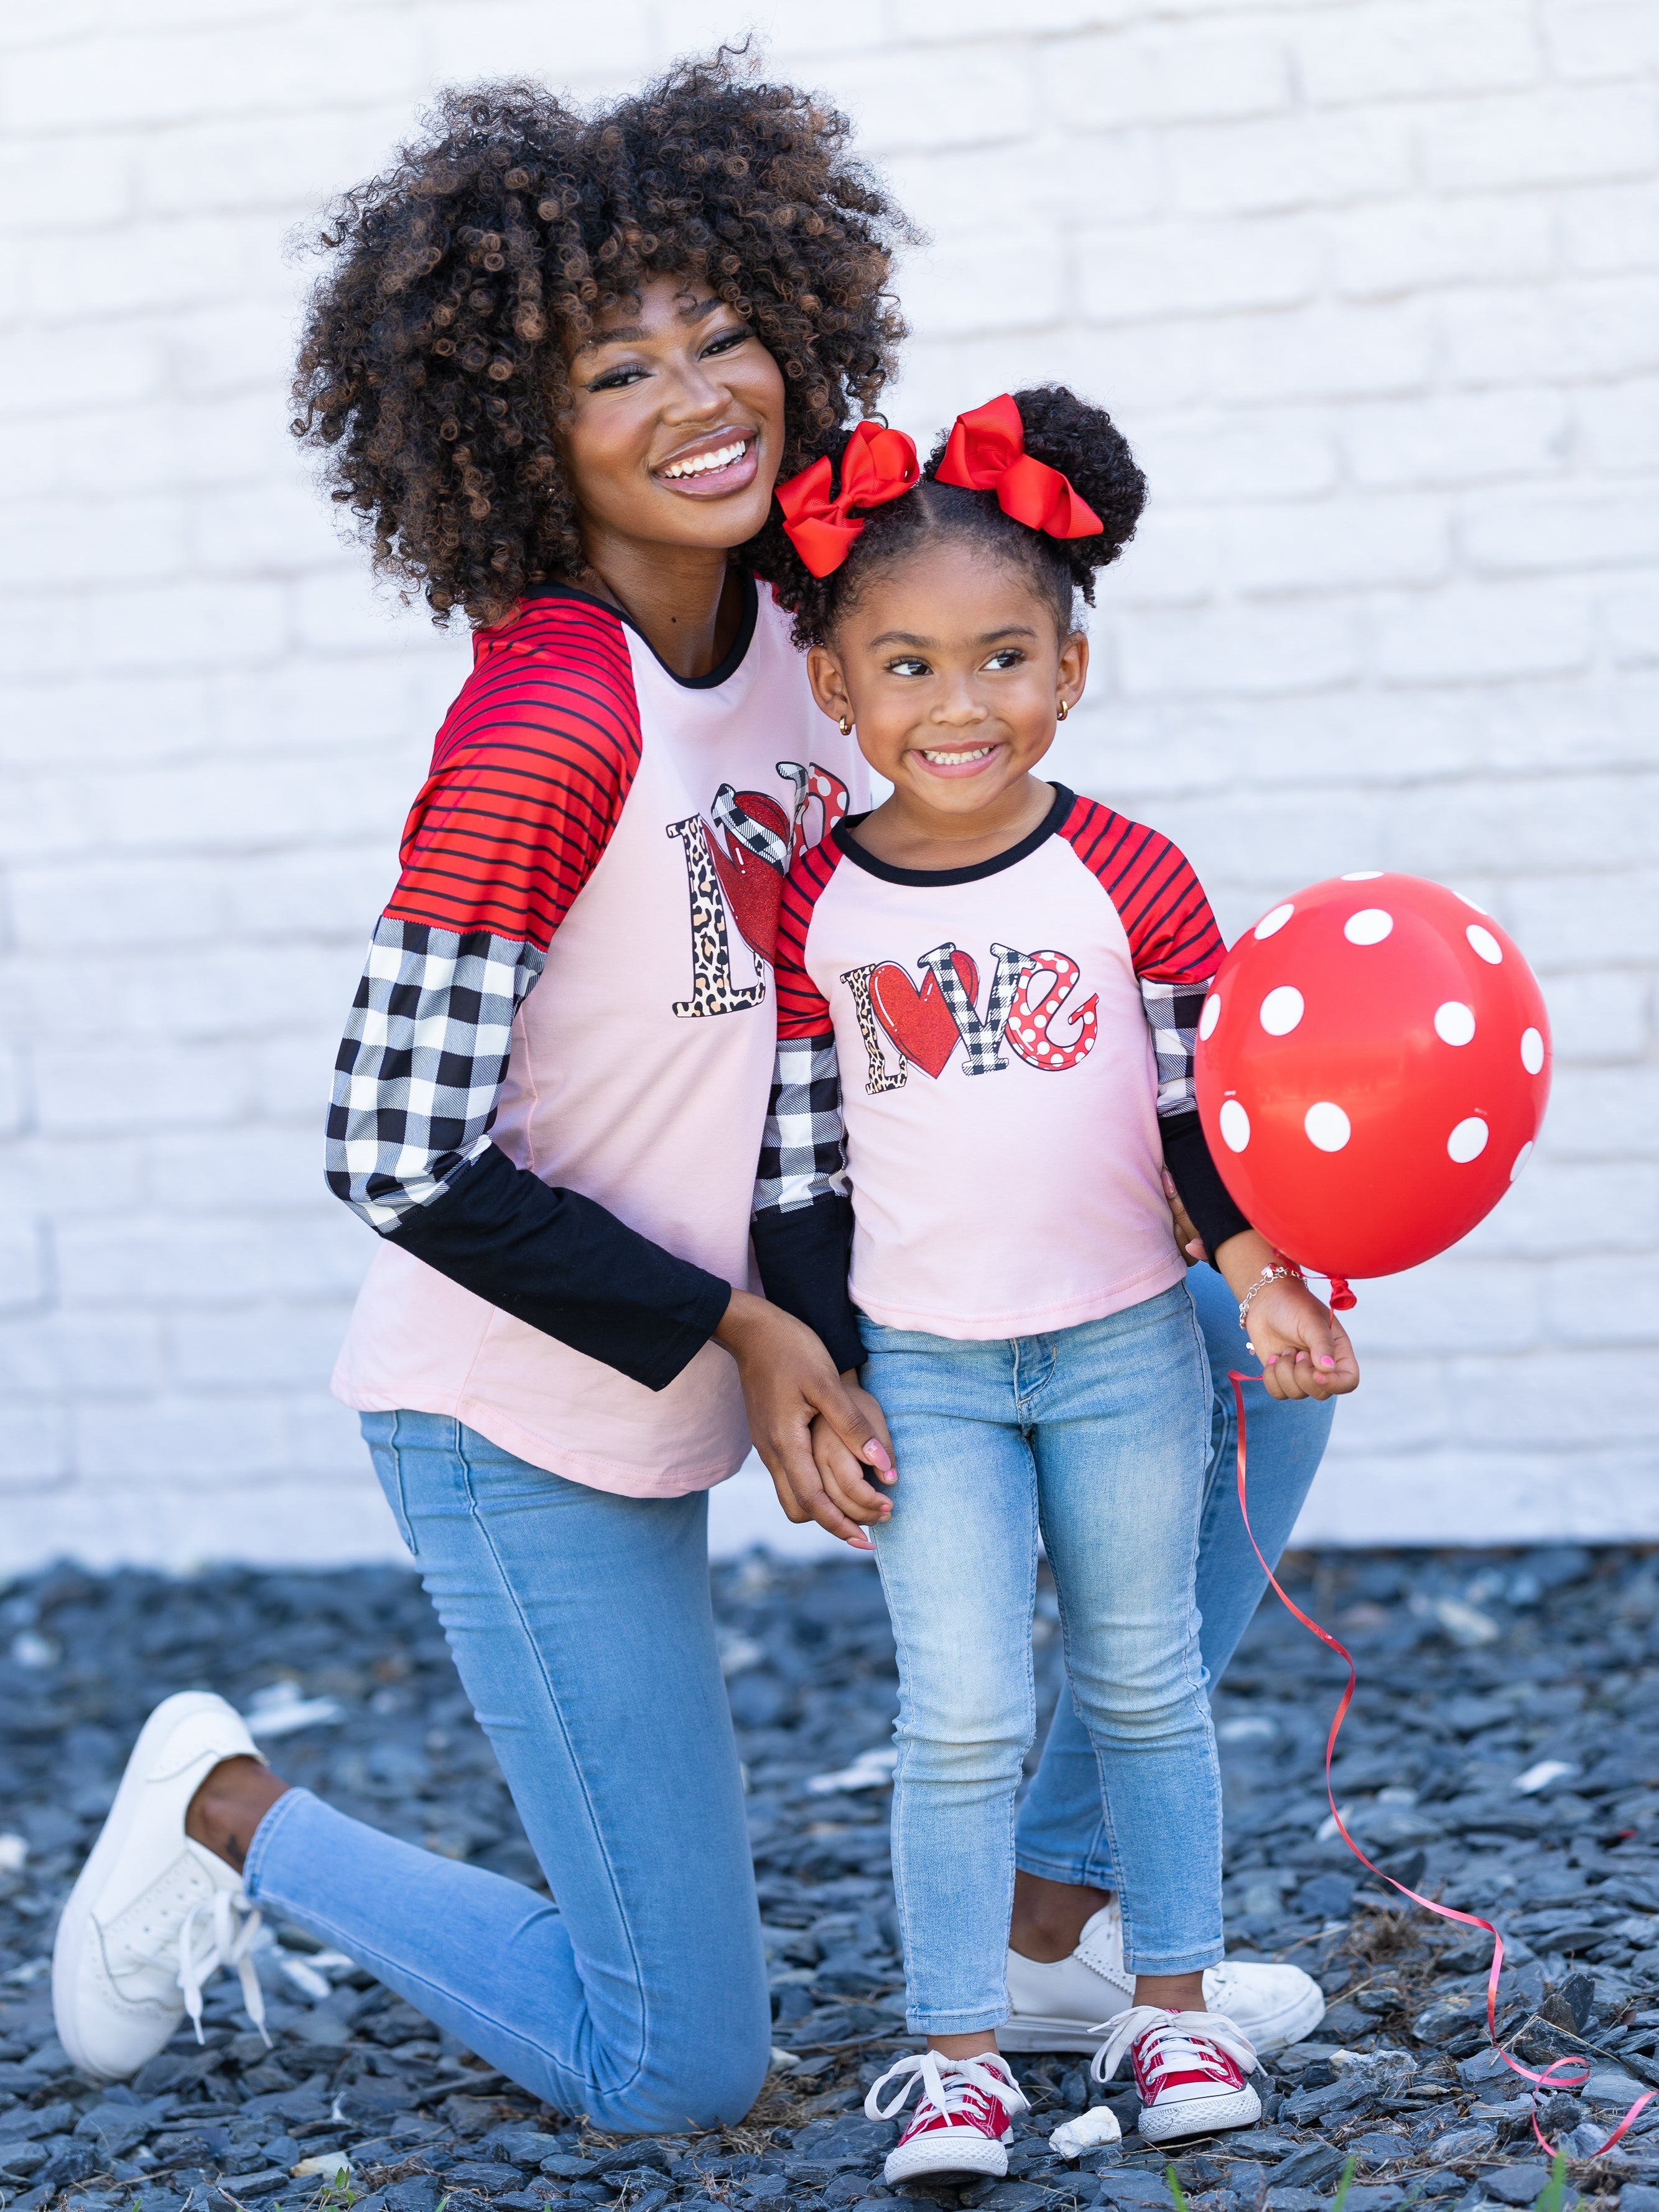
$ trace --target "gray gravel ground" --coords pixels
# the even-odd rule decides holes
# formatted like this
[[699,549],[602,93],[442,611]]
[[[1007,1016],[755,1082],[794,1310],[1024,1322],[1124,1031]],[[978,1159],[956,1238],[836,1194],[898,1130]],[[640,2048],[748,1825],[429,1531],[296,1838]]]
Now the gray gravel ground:
[[[840,2212],[885,2199],[879,2160],[895,2130],[861,2118],[861,2087],[907,2047],[889,1872],[885,1778],[856,1759],[886,1743],[896,1697],[891,1642],[873,1573],[850,1564],[785,1569],[757,1558],[716,1572],[724,1658],[750,1790],[750,1825],[773,1972],[779,2065],[745,2126],[716,2136],[617,2142],[536,2104],[374,1981],[290,1927],[260,1957],[275,2051],[249,2032],[233,1979],[210,1991],[205,2051],[185,2032],[130,2085],[100,2089],[70,2069],[51,2028],[47,1961],[57,1907],[95,1833],[144,1712],[170,1690],[210,1685],[258,1715],[276,1765],[349,1813],[436,1850],[534,1883],[538,1872],[419,1585],[392,1569],[305,1574],[220,1571],[185,1582],[55,1569],[0,1595],[0,2180],[8,2212],[434,2212],[597,2205],[624,2212]],[[1549,2100],[1543,2123],[1569,2149],[1572,2185],[1607,2212],[1659,2212],[1659,2104],[1614,2152],[1595,2155],[1617,2117],[1659,2070],[1659,1555],[1565,1548],[1524,1553],[1323,1555],[1291,1562],[1291,1589],[1355,1648],[1362,1684],[1337,1765],[1338,1797],[1371,1855],[1414,1886],[1498,1919],[1510,1947],[1499,2033],[1533,2063],[1582,2051],[1595,2067],[1583,2091]],[[1269,1599],[1215,1700],[1228,1790],[1228,1944],[1234,1955],[1293,1959],[1320,1978],[1331,2008],[1314,2038],[1267,2062],[1262,2126],[1186,2148],[1176,2172],[1199,2212],[1322,2212],[1346,2159],[1359,2160],[1348,2212],[1531,2205],[1546,2179],[1521,2084],[1487,2052],[1481,2009],[1486,1940],[1392,1905],[1323,1824],[1322,1739],[1343,1672]],[[1065,2057],[1017,2062],[1034,2109],[1018,2123],[1008,2181],[915,2197],[996,2212],[1134,2212],[1170,2204],[1162,2159],[1139,2142],[1132,2090],[1111,2085],[1124,2142],[1067,2167],[1048,2150],[1054,2126],[1091,2100],[1082,2063]],[[1039,1674],[1051,1702],[1060,1674],[1056,1610],[1044,1591],[1036,1626]],[[351,2172],[337,2188],[293,2168],[342,2152]]]

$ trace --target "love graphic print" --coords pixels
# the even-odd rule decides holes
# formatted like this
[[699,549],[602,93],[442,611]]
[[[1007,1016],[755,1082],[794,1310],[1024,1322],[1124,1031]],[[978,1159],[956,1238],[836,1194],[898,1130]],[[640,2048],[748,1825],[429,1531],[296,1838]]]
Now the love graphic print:
[[[763,1004],[767,992],[764,975],[742,987],[733,982],[727,916],[760,966],[773,963],[783,881],[793,862],[808,846],[820,842],[848,811],[848,789],[839,777],[815,763],[780,762],[775,770],[790,788],[789,809],[765,793],[737,790],[728,782],[719,786],[707,818],[696,814],[667,824],[665,835],[681,843],[690,900],[691,988],[688,997],[671,1002],[676,1017],[696,1018],[745,1010]],[[821,811],[808,836],[808,812],[815,800]]]
[[[948,940],[918,957],[919,986],[900,963],[890,960],[851,969],[839,978],[850,993],[868,1063],[866,1090],[872,1095],[903,1087],[910,1066],[937,1080],[960,1047],[964,1048],[963,1073],[971,1077],[1006,1070],[1011,1052],[1026,1065],[1047,1072],[1063,1072],[1077,1066],[1092,1049],[1098,1034],[1098,997],[1094,993],[1075,1007],[1066,1004],[1080,979],[1079,964],[1066,953],[1048,948],[1028,953],[994,942],[990,948],[993,962],[983,1015],[979,1012],[979,966],[972,956]],[[896,1068],[888,1063],[888,1042],[899,1055]]]

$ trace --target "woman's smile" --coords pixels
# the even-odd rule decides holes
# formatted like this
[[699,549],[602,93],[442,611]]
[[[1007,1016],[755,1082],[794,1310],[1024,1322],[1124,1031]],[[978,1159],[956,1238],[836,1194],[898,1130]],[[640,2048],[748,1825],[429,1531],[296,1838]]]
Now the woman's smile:
[[755,426],[724,425],[680,447],[667,460],[658,465],[651,472],[655,482],[677,494],[700,499],[715,498],[745,489],[754,482],[758,470],[761,437]]

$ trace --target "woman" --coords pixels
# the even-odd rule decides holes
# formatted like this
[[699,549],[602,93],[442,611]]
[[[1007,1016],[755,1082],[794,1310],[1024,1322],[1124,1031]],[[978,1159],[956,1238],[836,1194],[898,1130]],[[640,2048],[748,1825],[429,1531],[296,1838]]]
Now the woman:
[[[381,1237],[336,1379],[362,1418],[379,1474],[556,1900],[390,1839],[276,1780],[222,1699],[188,1694],[153,1715],[60,1927],[53,1972],[58,2032],[78,2063],[119,2077],[162,2046],[216,1966],[240,1963],[254,1905],[315,1929],[546,2102],[621,2132],[736,2121],[768,2066],[769,2006],[735,1751],[714,1646],[706,1564],[706,1493],[757,1442],[788,1514],[858,1538],[817,1482],[806,1433],[822,1413],[878,1473],[887,1456],[812,1333],[746,1291],[748,1202],[774,1054],[768,961],[781,877],[793,852],[864,797],[854,742],[813,709],[781,618],[750,571],[766,568],[771,489],[879,395],[901,330],[885,288],[901,218],[845,155],[845,122],[793,88],[753,83],[721,56],[586,119],[530,87],[447,97],[428,136],[337,207],[300,362],[298,431],[329,453],[336,499],[362,518],[379,567],[478,624],[475,668],[441,729],[343,1042],[330,1123],[330,1184]],[[1105,1883],[1097,1794],[1078,1801],[1074,1862],[1038,1885],[1031,1957],[1069,1954]]]

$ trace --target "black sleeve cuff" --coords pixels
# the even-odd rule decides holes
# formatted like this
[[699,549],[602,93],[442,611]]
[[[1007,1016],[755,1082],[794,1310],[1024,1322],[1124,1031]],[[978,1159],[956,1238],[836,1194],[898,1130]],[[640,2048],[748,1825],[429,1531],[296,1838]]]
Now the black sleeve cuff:
[[769,1301],[815,1330],[840,1372],[860,1368],[865,1356],[848,1289],[853,1231],[853,1204],[846,1196],[817,1197],[811,1205],[784,1211],[770,1209],[757,1216],[750,1227],[763,1285]]
[[731,1285],[632,1231],[602,1206],[574,1192],[550,1187],[492,1145],[437,1200],[413,1210],[389,1240],[491,1304],[653,1390],[661,1390],[682,1371],[718,1326],[731,1299]]
[[1160,1121],[1164,1156],[1192,1223],[1203,1240],[1212,1266],[1219,1244],[1253,1227],[1230,1195],[1206,1139],[1196,1110]]

